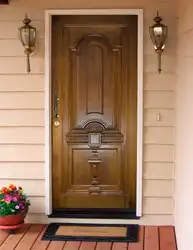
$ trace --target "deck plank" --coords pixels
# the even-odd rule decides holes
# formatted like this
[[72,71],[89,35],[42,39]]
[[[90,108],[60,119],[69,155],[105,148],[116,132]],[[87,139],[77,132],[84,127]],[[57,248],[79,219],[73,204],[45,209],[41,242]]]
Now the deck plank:
[[147,226],[149,227],[145,227],[144,244],[144,250],[159,250],[159,235],[158,226]]
[[136,243],[129,243],[128,250],[143,250],[144,240],[144,232],[145,228],[144,226],[140,226],[139,231],[139,241]]
[[113,242],[115,243],[107,242],[91,242],[69,241],[45,241],[41,240],[42,237],[47,227],[47,226],[35,224],[31,225],[26,223],[22,228],[17,230],[16,234],[8,235],[7,231],[0,231],[0,250],[63,250],[167,250],[175,250],[177,249],[176,245],[174,227],[170,226],[162,226],[158,227],[154,226],[140,226],[139,233],[139,241],[136,243],[123,243]]
[[128,243],[124,243],[120,242],[121,243],[115,242],[114,241],[112,248],[112,250],[127,250],[128,246]]
[[18,228],[15,234],[13,234],[9,235],[4,242],[0,247],[0,250],[11,250],[15,249],[15,248],[19,243],[20,241],[23,237],[27,231],[30,227],[30,225],[28,224],[24,224],[19,230]]
[[96,244],[96,242],[82,242],[80,246],[79,250],[95,250]]
[[63,250],[66,243],[67,242],[61,241],[51,241],[50,245],[48,246],[47,250]]
[[0,230],[0,246],[1,246],[8,236],[8,232],[5,230]]
[[111,250],[112,247],[112,243],[110,242],[98,242],[96,248],[96,250]]
[[44,225],[38,224],[34,225],[31,225],[31,226],[19,243],[15,249],[16,250],[30,250],[32,246],[38,237],[44,227]]
[[50,243],[51,242],[47,240],[45,241],[46,240],[41,240],[42,237],[47,227],[46,225],[38,237],[34,244],[30,250],[43,250],[47,249]]
[[175,250],[177,249],[176,245],[175,238],[174,228],[171,226],[161,226],[163,227],[159,227],[160,244],[160,250]]
[[78,250],[80,246],[81,242],[79,241],[70,241],[66,242],[66,243],[63,250]]

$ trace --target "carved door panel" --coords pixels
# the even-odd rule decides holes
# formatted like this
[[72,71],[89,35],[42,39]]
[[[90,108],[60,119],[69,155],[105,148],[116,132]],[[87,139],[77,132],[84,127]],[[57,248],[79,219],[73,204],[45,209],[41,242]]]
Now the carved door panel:
[[122,17],[104,16],[61,17],[57,16],[53,18],[52,30],[52,99],[53,125],[52,129],[53,139],[53,153],[52,157],[53,175],[53,208],[135,208],[136,194],[136,147],[137,79],[137,20],[135,16]]

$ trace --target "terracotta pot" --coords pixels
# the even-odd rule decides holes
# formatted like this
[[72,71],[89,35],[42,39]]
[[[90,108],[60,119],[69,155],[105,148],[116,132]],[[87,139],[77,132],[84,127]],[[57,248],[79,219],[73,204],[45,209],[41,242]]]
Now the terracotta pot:
[[17,214],[19,215],[14,215],[0,216],[0,226],[12,226],[16,225],[21,224],[23,223],[26,216],[26,214],[20,215],[22,214]]

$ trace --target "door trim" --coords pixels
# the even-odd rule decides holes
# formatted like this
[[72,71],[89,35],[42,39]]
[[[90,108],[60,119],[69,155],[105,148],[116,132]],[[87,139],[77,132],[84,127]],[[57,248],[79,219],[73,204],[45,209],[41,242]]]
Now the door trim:
[[138,53],[137,80],[138,84],[137,103],[137,172],[136,177],[137,181],[136,194],[137,194],[136,201],[136,216],[141,217],[142,215],[142,179],[143,157],[143,10],[141,9],[71,9],[67,10],[62,9],[58,10],[45,10],[45,214],[48,215],[52,214],[52,144],[51,121],[51,56],[51,38],[52,30],[51,19],[53,15],[138,15]]

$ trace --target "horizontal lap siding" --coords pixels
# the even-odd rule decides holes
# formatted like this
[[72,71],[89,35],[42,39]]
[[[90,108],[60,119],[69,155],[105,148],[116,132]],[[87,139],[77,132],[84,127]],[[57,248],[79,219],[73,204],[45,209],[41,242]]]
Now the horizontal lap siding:
[[[24,14],[20,16],[20,18],[21,20],[14,21],[10,21],[4,22],[5,21],[0,21],[0,30],[4,32],[0,32],[0,39],[5,40],[5,41],[8,40],[13,39],[17,40],[18,38],[18,28],[21,27],[22,23],[22,19],[24,18],[25,12],[24,13]],[[33,26],[37,28],[38,39],[44,38],[44,24],[43,20],[39,21],[33,21]],[[3,12],[2,8],[1,10],[0,9],[1,13]],[[5,50],[7,50],[9,49],[5,47]],[[10,15],[11,15],[11,9],[9,14]],[[32,15],[30,18],[33,19]],[[12,19],[11,16],[10,17],[10,19]],[[43,19],[43,14],[42,17]]]
[[35,110],[40,109],[44,109],[44,92],[24,92],[26,93],[18,92],[8,92],[10,93],[5,92],[4,93],[0,93],[0,109],[9,109],[13,110],[24,109],[30,110],[29,109]]
[[[23,48],[21,45],[20,41],[13,38],[14,39],[7,40],[3,40],[5,39],[0,40],[0,53],[1,57],[24,57]],[[44,54],[44,39],[40,39],[38,43],[38,47],[36,53],[35,51],[36,55],[38,53],[39,56]],[[5,48],[5,44],[6,42],[6,46]]]
[[[37,28],[37,41],[38,45],[37,50],[34,55],[30,57],[31,67],[31,74],[26,74],[26,58],[23,53],[23,49],[18,39],[18,28],[22,25],[21,21],[26,11],[25,7],[18,7],[11,6],[0,8],[0,118],[0,167],[1,171],[0,180],[1,185],[7,185],[11,183],[18,185],[22,185],[29,196],[32,203],[30,210],[31,216],[29,220],[38,222],[47,220],[44,215],[45,207],[45,198],[44,147],[45,139],[44,134],[45,130],[44,125],[44,54],[44,11],[40,8],[38,9],[28,8],[27,12],[30,18],[33,20],[32,25]],[[142,223],[151,224],[163,223],[168,224],[172,223],[173,204],[173,195],[174,149],[175,133],[174,135],[175,115],[174,107],[175,99],[174,91],[175,89],[175,58],[173,46],[175,39],[172,33],[168,48],[168,53],[163,56],[163,74],[157,75],[157,58],[152,49],[152,44],[147,34],[145,34],[144,49],[145,49],[144,60],[144,141],[143,188],[143,212],[144,216],[141,221]],[[151,9],[151,5],[147,5],[145,13],[145,30],[148,30],[149,23],[152,22],[151,15],[156,14]],[[159,112],[161,120],[157,122],[156,117]],[[163,13],[168,13],[168,7],[163,9]],[[126,7],[133,8],[131,5]],[[168,23],[172,22],[171,18]]]
[[[151,127],[157,126],[155,127],[172,127],[174,126],[175,118],[175,113],[174,109],[168,109],[157,108],[153,109],[144,109],[144,126],[146,127],[150,126]],[[160,116],[160,120],[159,122],[156,118],[156,116],[159,112]]]
[[[3,56],[5,57],[0,57],[0,74],[21,74],[25,73],[26,67],[26,58],[25,56],[21,57],[7,57]],[[38,55],[35,57],[31,57],[30,61],[31,67],[31,73],[34,74],[43,74],[44,72],[44,58]]]
[[40,162],[33,161],[29,162],[23,162],[19,161],[21,162],[0,162],[1,176],[1,181],[2,179],[4,180],[8,179],[13,182],[15,182],[15,179],[24,180],[44,180],[44,161]]
[[145,162],[144,165],[143,171],[143,175],[145,179],[149,179],[158,180],[156,179],[168,180],[168,179],[170,180],[174,178],[174,163],[170,162]]
[[10,145],[2,145],[1,143],[0,148],[0,162],[27,162],[40,161],[44,161],[44,145],[26,145],[28,144],[22,145],[16,145],[18,144]]
[[0,129],[3,129],[3,127],[44,127],[44,110],[27,110],[23,109],[25,110],[0,110],[0,117],[3,117],[3,119],[0,119]]
[[174,129],[171,127],[145,127],[144,130],[144,143],[147,144],[156,144],[173,145],[174,143],[175,137],[174,133]]
[[29,91],[37,92],[41,91],[40,92],[44,91],[44,77],[43,73],[42,75],[23,74],[25,75],[0,75],[0,91],[3,92],[13,92],[15,93],[20,92],[18,93],[26,92],[31,92]]
[[[11,12],[5,9],[9,14],[10,19],[13,12],[13,20],[3,21],[0,16],[0,30],[4,30],[0,34],[0,116],[4,118],[0,120],[0,166],[1,170],[0,181],[1,186],[9,185],[11,183],[22,186],[29,197],[31,202],[30,213],[43,214],[45,210],[45,196],[44,149],[44,134],[45,130],[44,125],[44,62],[44,29],[43,12],[41,9],[41,19],[32,23],[37,28],[38,44],[37,50],[34,55],[30,57],[31,69],[31,74],[28,75],[26,71],[26,58],[23,53],[23,48],[18,38],[18,28],[22,24],[21,20],[23,17],[19,11],[15,13],[13,8]],[[8,15],[4,16],[6,20]]]
[[44,127],[5,127],[0,130],[0,144],[40,144],[44,144]]

